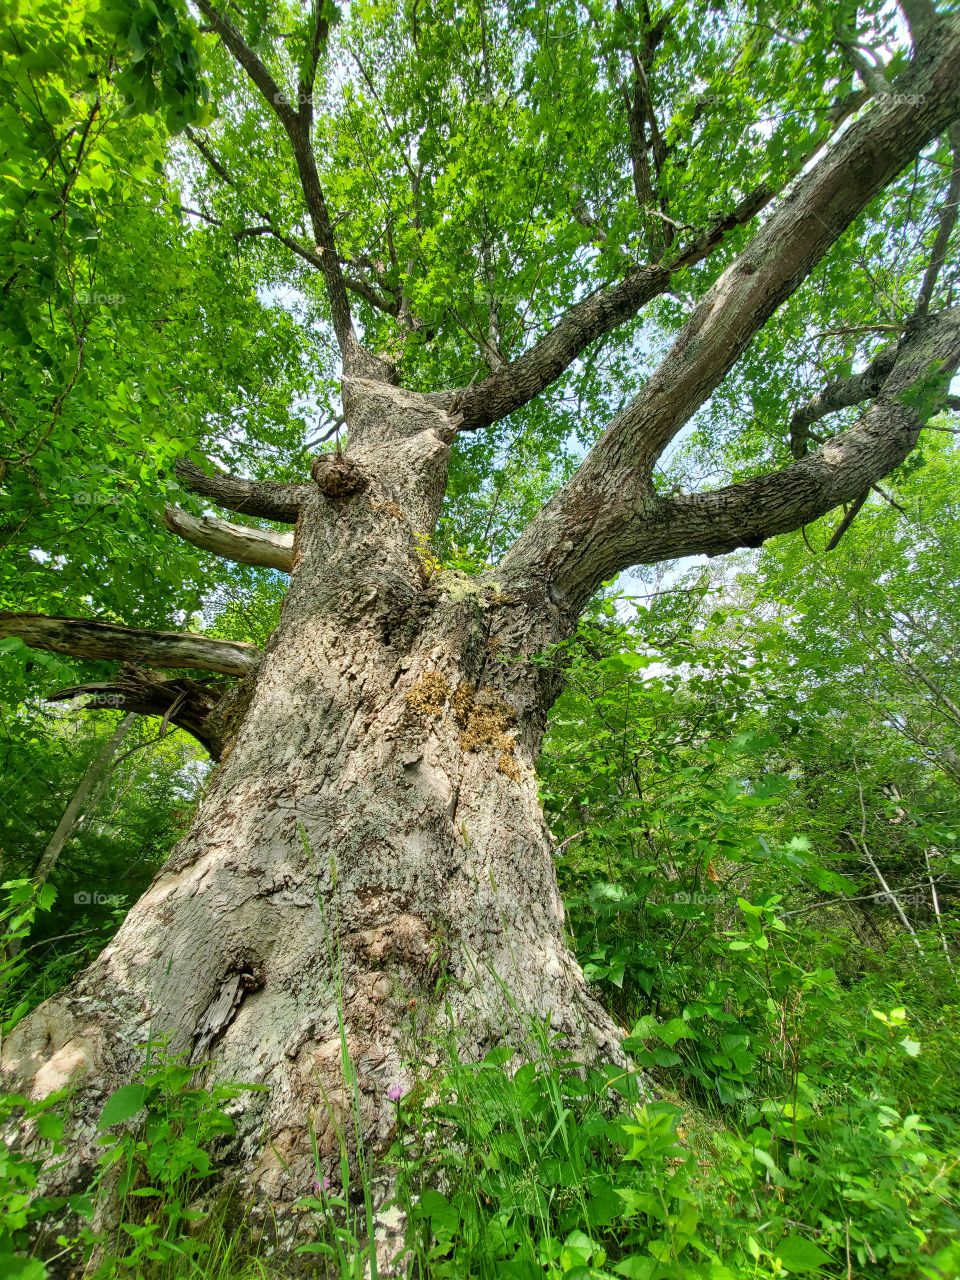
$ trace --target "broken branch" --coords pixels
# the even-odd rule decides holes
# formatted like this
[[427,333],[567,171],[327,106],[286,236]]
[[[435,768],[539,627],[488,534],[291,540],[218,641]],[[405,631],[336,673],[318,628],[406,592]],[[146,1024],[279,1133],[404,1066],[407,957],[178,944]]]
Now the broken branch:
[[219,640],[194,634],[130,628],[107,622],[21,613],[0,613],[0,638],[16,637],[28,646],[82,659],[134,662],[157,668],[197,668],[228,675],[242,676],[256,669],[261,657],[260,651],[252,644]]
[[197,518],[178,508],[167,506],[164,513],[164,522],[169,529],[183,539],[202,549],[235,562],[277,569],[289,573],[292,567],[294,534],[286,532],[282,533],[245,526],[208,516]]

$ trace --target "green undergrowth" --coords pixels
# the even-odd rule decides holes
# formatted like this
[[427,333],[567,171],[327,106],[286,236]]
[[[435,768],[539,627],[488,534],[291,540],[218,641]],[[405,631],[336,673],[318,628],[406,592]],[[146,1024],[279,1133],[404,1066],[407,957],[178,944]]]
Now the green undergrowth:
[[[761,913],[734,936],[763,958],[756,981],[774,993],[788,971],[799,995],[791,1006],[809,1038],[804,1053],[784,1052],[778,1070],[752,1050],[749,1033],[720,1014],[640,1019],[626,1042],[641,1070],[608,1067],[584,1072],[542,1027],[531,1028],[532,1060],[501,1046],[478,1063],[460,1061],[451,1039],[444,1063],[396,1101],[396,1138],[385,1158],[397,1185],[395,1217],[407,1223],[402,1273],[414,1277],[567,1277],[571,1280],[731,1280],[798,1275],[933,1278],[960,1274],[955,1086],[948,1038],[938,1039],[933,1011],[873,1002],[863,1018],[862,1001],[909,987],[910,977],[873,974],[863,988],[843,988],[816,970],[800,976],[788,962],[787,934]],[[61,1156],[69,1099],[59,1095],[40,1104],[5,1098],[3,1124],[33,1122],[39,1136],[28,1154],[5,1151],[0,1164],[0,1198],[4,1211],[0,1274],[40,1280],[52,1258],[67,1259],[98,1277],[230,1277],[267,1280],[291,1273],[243,1223],[245,1209],[216,1196],[218,1145],[232,1133],[229,1107],[245,1086],[198,1089],[195,1068],[153,1045],[140,1078],[112,1094],[102,1111],[100,1172],[86,1195],[65,1202],[36,1195],[41,1174]],[[349,1134],[344,1133],[343,1193],[331,1193],[319,1179],[297,1207],[305,1228],[301,1258],[319,1275],[360,1277],[370,1272],[371,1180],[383,1173],[382,1163],[348,1160]],[[726,1072],[737,1063],[739,1085],[735,1102],[707,1106],[702,1098],[704,1077]],[[120,1214],[108,1230],[96,1209],[108,1195]],[[932,1097],[938,1106],[914,1110],[916,1096]],[[74,1226],[51,1235],[67,1209]]]
[[[701,638],[692,672],[681,617],[673,656],[654,665],[608,611],[580,631],[587,658],[568,653],[569,687],[555,709],[540,768],[571,939],[593,990],[623,1027],[631,1067],[583,1070],[545,1026],[529,1027],[523,1052],[499,1045],[480,1062],[462,1060],[455,1034],[418,1055],[439,1063],[397,1099],[394,1140],[388,1152],[358,1154],[359,1084],[341,1025],[343,1079],[355,1105],[342,1134],[339,1174],[332,1187],[320,1167],[293,1211],[300,1231],[296,1257],[271,1248],[258,1207],[230,1197],[227,1156],[243,1085],[201,1088],[195,1067],[152,1045],[140,1076],[109,1098],[100,1119],[101,1163],[91,1186],[67,1202],[43,1197],[44,1174],[62,1157],[71,1100],[3,1099],[2,1132],[34,1131],[32,1144],[0,1149],[0,1276],[59,1277],[67,1267],[91,1277],[279,1279],[294,1274],[364,1278],[378,1271],[371,1247],[379,1186],[394,1186],[394,1203],[378,1207],[402,1243],[400,1272],[414,1280],[501,1277],[583,1280],[771,1280],[800,1275],[842,1280],[947,1280],[960,1275],[960,1090],[957,1060],[960,1005],[953,912],[958,864],[955,805],[941,778],[919,772],[908,795],[909,764],[867,734],[842,744],[807,702],[801,727],[792,691],[778,691],[761,652],[751,659]],[[0,975],[5,1033],[54,983],[25,962],[32,925],[52,900],[23,880],[8,884]],[[899,885],[915,928],[903,928],[862,853],[868,846],[874,865]],[[931,866],[935,866],[944,912],[931,908]]]
[[[479,1065],[450,1061],[442,1076],[400,1103],[401,1137],[394,1152],[410,1226],[412,1273],[419,1276],[622,1277],[650,1280],[818,1275],[834,1277],[945,1277],[960,1274],[957,1083],[954,1070],[957,987],[933,937],[921,937],[923,964],[895,949],[860,982],[844,985],[823,966],[812,930],[789,928],[774,909],[745,904],[723,944],[740,983],[711,1000],[688,1001],[672,1015],[639,1017],[625,1043],[642,1075],[610,1068],[584,1074],[543,1031],[536,1064],[498,1048]],[[652,1078],[657,1099],[644,1097]]]

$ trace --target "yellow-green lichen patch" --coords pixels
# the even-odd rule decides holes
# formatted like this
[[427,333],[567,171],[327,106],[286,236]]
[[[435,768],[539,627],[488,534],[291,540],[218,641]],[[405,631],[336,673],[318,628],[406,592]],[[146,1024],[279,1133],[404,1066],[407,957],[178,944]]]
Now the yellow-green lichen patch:
[[406,703],[411,710],[420,716],[425,717],[442,714],[445,705],[450,696],[451,690],[448,681],[438,672],[428,672],[419,678],[406,695]]
[[460,686],[455,697],[459,702],[454,711],[461,728],[460,744],[465,751],[494,751],[498,753],[498,770],[515,781],[520,781],[520,773],[514,757],[516,743],[510,732],[516,723],[516,712],[496,691],[480,689],[476,694],[462,693],[466,686]]
[[444,676],[434,671],[421,676],[406,695],[407,706],[417,717],[424,718],[443,715],[448,710],[460,731],[460,746],[466,752],[492,752],[498,756],[498,771],[518,782],[522,779],[515,758],[516,742],[511,732],[516,723],[516,712],[500,694],[489,688],[476,689],[469,681],[462,681],[454,691]]
[[485,594],[495,585],[482,577],[476,577],[464,572],[459,568],[445,568],[436,578],[436,583],[448,600],[474,600],[481,605],[486,605]]
[[468,680],[460,683],[452,697],[451,702],[455,721],[461,729],[466,728],[474,704],[475,688]]
[[518,783],[521,781],[521,774],[513,753],[513,746],[511,742],[511,750],[501,752],[498,758],[498,771]]

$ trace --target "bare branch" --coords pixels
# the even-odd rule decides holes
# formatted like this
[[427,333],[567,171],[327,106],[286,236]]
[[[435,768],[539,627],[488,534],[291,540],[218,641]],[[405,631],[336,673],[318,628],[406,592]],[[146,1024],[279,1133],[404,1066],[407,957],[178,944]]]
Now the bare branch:
[[403,320],[407,328],[417,327],[410,323],[409,317],[401,316],[401,305],[399,301],[388,297],[366,281],[356,276],[344,275],[345,286],[352,293],[361,298],[376,309],[395,318]]
[[135,716],[128,713],[116,727],[111,737],[88,766],[50,839],[37,861],[31,877],[40,884],[46,881],[65,848],[87,814],[94,810],[118,761],[117,753],[123,740],[135,724]]
[[955,728],[960,729],[960,707],[939,684],[920,667],[906,651],[900,649],[895,651],[896,656],[904,665],[927,689],[933,696],[933,706],[938,710],[947,713],[947,717],[952,721]]
[[[244,238],[267,235],[275,239],[316,269],[322,270],[323,264],[321,255],[297,238],[280,231],[270,223],[264,225],[241,228],[233,237],[238,241]],[[367,281],[344,274],[344,282],[347,289],[367,301],[376,308],[395,317],[399,314],[399,303],[388,298]],[[354,265],[346,257],[337,255],[342,267]],[[207,218],[205,214],[198,214],[198,216],[222,226],[219,220]]]
[[254,481],[237,477],[216,469],[210,475],[188,459],[179,459],[175,465],[176,476],[186,488],[199,495],[208,498],[217,505],[238,514],[247,515],[282,523],[296,524],[303,500],[311,493],[311,486]]
[[[928,847],[924,847],[924,854],[928,881],[931,893],[931,900],[941,942],[948,966],[953,971],[954,965],[943,924],[941,910],[934,877],[932,871],[930,854],[932,850]],[[937,850],[933,848],[935,855]]]
[[843,408],[852,407],[876,396],[893,367],[897,354],[897,346],[892,344],[880,351],[861,373],[831,382],[816,396],[795,412],[790,420],[789,431],[791,450],[795,458],[802,458],[806,452],[810,426],[825,417]]
[[0,637],[16,637],[28,646],[83,659],[133,662],[156,668],[197,668],[229,675],[242,676],[255,670],[261,658],[260,651],[254,645],[214,639],[194,634],[132,628],[105,622],[21,613],[0,613]]
[[247,74],[288,132],[296,125],[296,114],[288,99],[261,60],[244,40],[238,29],[207,0],[198,0],[198,7],[208,20],[211,28],[219,37],[241,67]]
[[208,143],[191,127],[187,126],[185,133],[187,138],[191,141],[210,167],[225,184],[232,187],[237,186],[231,176]]
[[[300,240],[276,229],[271,224],[258,227],[245,228],[235,234],[237,239],[252,236],[269,235],[319,271],[323,269],[323,261],[321,256]],[[401,310],[399,302],[386,296],[367,281],[355,276],[344,274],[343,278],[346,289],[366,301],[375,308],[396,318]],[[339,257],[342,266],[350,266],[349,260],[343,257]]]
[[533,399],[561,375],[587,346],[630,318],[668,287],[671,278],[669,270],[659,266],[640,269],[618,284],[589,296],[568,310],[559,322],[528,351],[490,377],[454,392],[435,393],[428,398],[457,416],[460,430],[472,430],[487,426],[505,417]]
[[825,553],[829,553],[835,549],[858,515],[872,490],[872,485],[850,504],[837,528],[831,536],[825,548]]
[[[904,927],[911,937],[918,951],[923,955],[923,949],[915,930],[907,917],[899,900],[889,885],[871,854],[865,842],[861,839],[859,847],[866,861],[870,867]],[[856,845],[856,841],[852,841]]]
[[960,124],[956,124],[949,130],[953,156],[953,165],[950,180],[938,221],[938,229],[931,252],[930,261],[924,275],[917,303],[917,311],[924,312],[929,308],[938,277],[946,261],[951,236],[956,225],[960,208]]
[[[276,240],[314,268],[321,271],[324,265],[322,255],[298,238],[281,231],[275,226],[269,215],[258,209],[257,213],[266,220],[262,225],[243,227],[233,233],[236,243],[245,238],[268,236]],[[394,317],[400,317],[400,301],[389,298],[363,279],[345,274],[344,281],[347,290],[362,298],[375,308]],[[205,143],[192,131],[188,129],[187,134],[222,181],[235,188],[237,184]],[[184,212],[216,227],[227,229],[223,220],[196,209],[184,208]],[[345,257],[337,255],[342,267],[353,265]]]
[[263,530],[206,516],[199,519],[178,508],[167,506],[164,513],[164,522],[169,529],[185,540],[202,549],[235,562],[277,569],[290,573],[292,567],[294,534]]

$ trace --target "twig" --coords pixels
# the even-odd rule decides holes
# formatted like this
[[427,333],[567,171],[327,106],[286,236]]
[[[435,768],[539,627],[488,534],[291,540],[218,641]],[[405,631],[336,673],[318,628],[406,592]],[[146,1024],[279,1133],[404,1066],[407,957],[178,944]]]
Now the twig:
[[943,926],[936,886],[932,873],[929,848],[924,848],[924,854],[933,907],[944,953],[949,967],[953,970],[953,963]]

